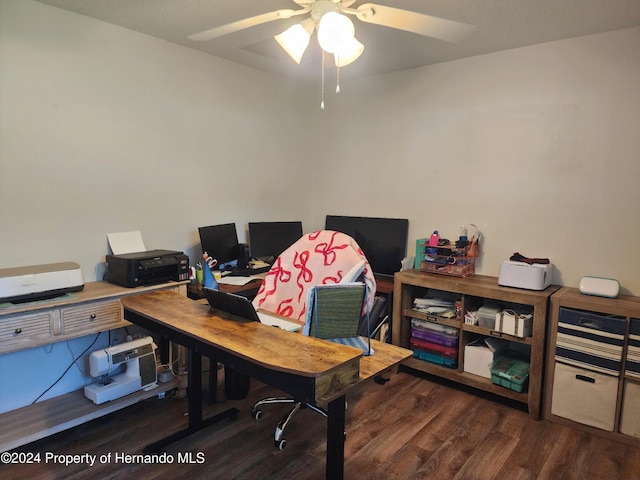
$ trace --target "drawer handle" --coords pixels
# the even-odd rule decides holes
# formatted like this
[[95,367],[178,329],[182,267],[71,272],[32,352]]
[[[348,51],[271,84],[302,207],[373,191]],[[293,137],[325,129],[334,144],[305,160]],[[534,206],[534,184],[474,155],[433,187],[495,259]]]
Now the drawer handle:
[[16,330],[15,328],[14,334],[18,335],[22,333],[22,329],[21,328],[17,328]]
[[590,383],[595,383],[595,378],[589,377],[585,375],[577,374],[576,373],[575,378],[578,380],[584,381]]
[[590,328],[599,330],[603,330],[603,323],[600,321],[595,320],[583,317],[580,317],[579,322],[580,326],[585,326],[583,327]]
[[96,318],[96,314],[91,314],[90,316],[90,320],[95,320]]

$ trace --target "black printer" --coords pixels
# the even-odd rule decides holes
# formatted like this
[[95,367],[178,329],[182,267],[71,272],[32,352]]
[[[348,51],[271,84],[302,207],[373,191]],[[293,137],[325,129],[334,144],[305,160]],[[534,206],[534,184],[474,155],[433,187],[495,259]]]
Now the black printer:
[[149,250],[149,251],[106,256],[107,270],[107,280],[111,283],[126,287],[132,287],[150,285],[174,281],[189,280],[189,257],[182,252],[166,250]]

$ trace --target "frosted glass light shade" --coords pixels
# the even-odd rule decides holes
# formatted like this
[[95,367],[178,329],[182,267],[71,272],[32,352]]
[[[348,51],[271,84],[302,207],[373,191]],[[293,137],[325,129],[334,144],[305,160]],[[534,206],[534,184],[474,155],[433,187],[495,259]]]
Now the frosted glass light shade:
[[328,12],[322,16],[318,26],[318,41],[320,45],[325,52],[334,54],[342,48],[349,39],[353,39],[355,31],[352,21],[347,17],[336,12]]
[[352,37],[344,43],[338,51],[334,53],[335,63],[337,67],[342,67],[346,66],[350,64],[358,58],[363,53],[364,49],[364,45],[355,38],[356,37]]
[[311,34],[314,28],[314,23],[310,18],[290,27],[282,33],[274,37],[275,39],[288,54],[299,64],[304,53],[309,43]]

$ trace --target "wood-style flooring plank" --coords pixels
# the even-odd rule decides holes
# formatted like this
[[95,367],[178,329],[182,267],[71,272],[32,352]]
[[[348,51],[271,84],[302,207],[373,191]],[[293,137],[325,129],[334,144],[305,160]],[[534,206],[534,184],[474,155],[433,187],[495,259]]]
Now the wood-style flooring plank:
[[[524,411],[472,392],[462,390],[401,371],[383,385],[372,383],[358,386],[347,398],[345,478],[357,480],[421,479],[598,480],[640,480],[640,449],[547,421],[535,421]],[[172,478],[231,480],[279,479],[320,480],[325,476],[326,421],[311,409],[298,412],[286,431],[287,447],[281,451],[274,447],[273,436],[275,427],[290,405],[267,406],[258,422],[250,416],[251,405],[260,398],[281,394],[272,388],[254,382],[246,399],[204,406],[205,414],[211,415],[233,406],[241,410],[236,420],[226,420],[168,447],[165,451],[175,459],[171,464],[98,463],[92,467],[77,463],[66,466],[58,464],[0,465],[0,478],[38,480],[66,479],[75,480],[144,480]],[[140,454],[146,445],[185,427],[188,423],[186,399],[154,398],[19,448],[14,452],[101,455]],[[177,456],[191,453],[194,463],[177,462]]]

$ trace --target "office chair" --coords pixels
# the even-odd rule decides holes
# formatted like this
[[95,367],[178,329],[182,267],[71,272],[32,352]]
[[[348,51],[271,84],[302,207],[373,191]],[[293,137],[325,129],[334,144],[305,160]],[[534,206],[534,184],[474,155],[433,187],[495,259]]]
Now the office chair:
[[[366,287],[364,282],[326,285],[318,285],[311,288],[308,294],[308,304],[309,308],[303,334],[363,349],[363,354],[368,355],[374,353],[370,346],[370,339],[358,336],[358,329],[366,302]],[[296,412],[302,408],[309,408],[322,415],[326,418],[328,413],[322,408],[316,405],[301,401],[293,397],[269,397],[259,401],[252,407],[252,417],[258,419],[263,415],[260,408],[265,405],[282,403],[293,404],[292,408],[286,413],[276,428],[274,435],[274,445],[281,450],[286,446],[284,431]],[[364,316],[368,316],[366,311]]]
[[327,230],[321,230],[304,235],[284,251],[275,261],[252,302],[255,308],[300,321],[306,321],[308,290],[314,286],[325,284],[334,284],[357,281],[364,281],[367,288],[367,311],[370,311],[374,301],[376,286],[375,278],[367,260],[357,242],[351,237],[343,233]]

